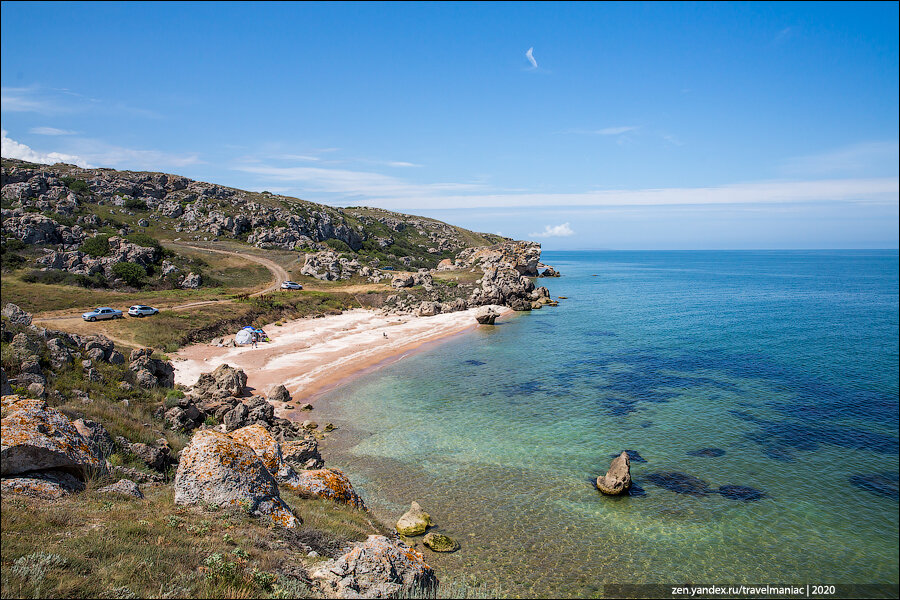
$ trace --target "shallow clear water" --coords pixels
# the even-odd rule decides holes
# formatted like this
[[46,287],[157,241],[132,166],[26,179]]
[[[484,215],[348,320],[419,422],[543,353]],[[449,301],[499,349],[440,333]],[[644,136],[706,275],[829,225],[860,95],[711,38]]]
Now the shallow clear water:
[[[898,583],[898,255],[896,251],[822,252],[546,252],[543,259],[565,275],[538,281],[566,299],[557,307],[515,315],[496,327],[482,327],[402,359],[329,392],[317,402],[317,418],[341,425],[323,448],[327,463],[345,470],[377,515],[393,523],[415,499],[432,515],[439,530],[459,539],[464,548],[453,555],[427,554],[442,574],[468,573],[513,595],[585,597],[601,594],[603,583]],[[636,450],[647,462],[632,462],[632,474],[645,496],[602,497],[590,484],[622,449]],[[687,473],[709,485],[697,495],[673,492],[659,473]],[[765,494],[757,500],[737,500],[715,492],[728,484],[749,487]],[[712,447],[716,456],[691,455]]]

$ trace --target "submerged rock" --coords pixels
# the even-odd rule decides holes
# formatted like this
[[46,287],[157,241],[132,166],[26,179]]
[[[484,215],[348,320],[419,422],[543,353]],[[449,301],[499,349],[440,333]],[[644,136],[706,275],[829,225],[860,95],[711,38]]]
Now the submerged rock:
[[607,473],[597,478],[597,488],[603,493],[609,495],[619,495],[625,492],[630,488],[632,481],[630,471],[630,460],[627,452],[623,451],[620,455],[613,460]]
[[418,503],[413,501],[409,510],[405,514],[401,516],[397,523],[397,530],[400,535],[409,536],[417,536],[423,534],[429,526],[433,525],[430,515],[424,511]]
[[900,489],[898,489],[898,482],[900,482],[900,477],[899,473],[885,472],[884,473],[868,474],[860,474],[854,475],[849,478],[850,483],[856,487],[876,495],[896,500],[900,499]]
[[720,486],[717,492],[723,496],[723,497],[734,500],[749,501],[753,501],[761,499],[765,497],[765,493],[759,490],[746,486],[730,485]]
[[[629,461],[639,463],[645,463],[648,461],[642,457],[636,450],[629,450],[627,449],[623,451],[628,455]],[[612,454],[608,456],[611,458],[615,458],[619,456],[619,454]]]
[[702,457],[720,457],[726,454],[725,450],[718,448],[704,448],[696,450],[687,452],[687,456]]
[[646,478],[649,482],[657,486],[667,489],[676,493],[689,495],[702,496],[709,492],[709,484],[699,478],[679,472],[661,472],[648,475]]
[[454,552],[460,548],[460,544],[448,536],[439,533],[429,532],[423,537],[423,544],[434,552]]

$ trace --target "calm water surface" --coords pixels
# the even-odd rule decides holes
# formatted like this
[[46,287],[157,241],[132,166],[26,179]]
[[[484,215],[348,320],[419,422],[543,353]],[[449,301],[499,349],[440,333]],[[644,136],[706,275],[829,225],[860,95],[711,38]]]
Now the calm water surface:
[[[482,327],[408,357],[333,390],[317,402],[317,419],[340,425],[323,449],[328,465],[344,468],[377,516],[394,523],[414,499],[422,504],[442,531],[458,539],[464,548],[453,555],[426,555],[446,578],[466,573],[503,590],[504,595],[586,597],[601,595],[603,583],[898,583],[898,255],[896,251],[825,251],[817,252],[619,252],[543,253],[565,276],[538,282],[565,297],[559,307],[519,314],[494,327]],[[589,482],[607,470],[613,453],[636,450],[646,462],[632,461],[632,475],[644,494],[617,498],[602,497]]]

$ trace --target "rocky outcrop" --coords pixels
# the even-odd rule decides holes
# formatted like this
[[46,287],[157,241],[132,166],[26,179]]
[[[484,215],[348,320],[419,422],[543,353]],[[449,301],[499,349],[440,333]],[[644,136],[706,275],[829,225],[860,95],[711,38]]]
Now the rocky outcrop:
[[481,287],[476,287],[471,294],[470,303],[477,305],[494,304],[508,306],[516,310],[530,310],[531,303],[530,296],[535,287],[531,279],[518,273],[515,269],[505,265],[501,265],[497,267],[489,267],[484,270],[482,278],[475,283]]
[[270,402],[278,402],[285,403],[291,401],[291,396],[287,388],[283,385],[278,385],[269,390],[267,397]]
[[252,514],[262,517],[277,525],[290,528],[299,526],[300,521],[280,498],[276,481],[252,449],[225,434],[205,429],[195,434],[190,443],[183,451],[175,479],[175,504],[190,505],[206,502],[215,506],[241,508]]
[[39,471],[54,470],[66,472],[81,480],[85,479],[91,470],[100,470],[102,465],[75,427],[67,417],[41,400],[29,399],[13,395],[2,397],[2,408],[5,415],[2,419],[2,460],[2,476],[6,477]]
[[282,482],[289,488],[303,497],[325,499],[346,504],[358,509],[365,509],[364,503],[354,489],[350,481],[342,471],[336,469],[324,468],[323,469],[300,471],[295,478]]
[[318,449],[318,443],[314,436],[310,435],[301,440],[282,442],[282,456],[284,461],[298,471],[320,469],[324,466],[324,461]]
[[619,495],[628,491],[632,484],[630,469],[630,462],[628,453],[623,451],[620,455],[613,460],[608,471],[605,475],[598,477],[596,483],[598,489],[603,493],[609,495]]
[[100,460],[105,460],[114,451],[115,445],[112,437],[104,427],[99,423],[94,421],[82,419],[78,419],[72,423],[75,428],[85,441],[92,454]]
[[344,555],[323,564],[311,574],[312,579],[320,584],[328,597],[343,598],[389,598],[426,597],[433,592],[438,583],[436,576],[421,554],[403,544],[379,535],[372,535],[364,542],[356,542]]
[[232,439],[251,448],[260,459],[266,468],[279,483],[296,475],[293,470],[283,459],[280,445],[262,425],[254,424],[232,431],[230,435]]
[[11,323],[26,326],[31,325],[32,319],[32,315],[19,308],[16,304],[8,303],[2,308],[2,316],[7,317]]
[[417,502],[413,501],[408,511],[401,516],[397,523],[397,530],[400,535],[407,536],[415,536],[422,535],[433,523],[429,514],[425,512]]
[[243,395],[247,377],[243,370],[234,368],[226,364],[222,364],[212,372],[202,374],[192,389],[193,395],[199,399],[210,399],[234,396],[238,397]]
[[460,252],[455,262],[458,267],[468,268],[493,269],[504,267],[513,269],[520,275],[534,277],[538,275],[537,266],[540,261],[541,245],[535,242],[510,240],[493,246],[466,249]]
[[66,471],[48,470],[28,473],[4,479],[0,483],[0,488],[4,497],[11,494],[28,496],[50,500],[56,500],[85,489],[85,483]]
[[158,387],[170,388],[174,387],[174,368],[170,362],[152,358],[152,349],[146,348],[133,350],[130,355],[129,369],[135,373],[135,380],[141,387],[148,388]]
[[195,289],[199,288],[202,284],[202,279],[200,275],[190,272],[183,278],[179,284],[181,288],[186,289]]
[[156,263],[160,258],[160,250],[155,247],[147,247],[128,242],[120,237],[114,236],[108,238],[109,252],[108,256],[94,257],[77,250],[65,251],[52,251],[37,260],[38,264],[50,269],[64,270],[73,274],[90,275],[101,273],[108,279],[114,279],[116,275],[113,269],[118,264],[122,262],[130,262],[146,268]]
[[540,273],[539,277],[561,277],[560,273],[550,266],[547,266],[544,271]]

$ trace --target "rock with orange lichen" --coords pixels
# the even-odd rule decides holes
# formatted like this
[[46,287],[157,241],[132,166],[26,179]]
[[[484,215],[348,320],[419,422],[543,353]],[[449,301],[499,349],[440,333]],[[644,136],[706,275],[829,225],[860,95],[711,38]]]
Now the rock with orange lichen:
[[233,439],[250,447],[260,459],[268,470],[278,482],[296,477],[296,473],[283,459],[281,445],[262,425],[254,424],[233,431],[228,434]]
[[423,555],[400,542],[394,542],[381,535],[370,535],[365,542],[357,542],[350,547],[347,553],[323,564],[311,574],[312,579],[318,582],[327,596],[342,598],[389,598],[426,596],[434,591],[438,582],[433,570],[425,561]]
[[282,455],[285,462],[289,464],[295,469],[299,470],[314,469],[321,469],[324,465],[324,461],[318,449],[318,443],[314,436],[308,435],[303,440],[285,441],[281,443]]
[[365,509],[364,502],[355,491],[349,479],[340,470],[328,468],[300,471],[295,478],[283,481],[282,484],[305,498],[319,498],[344,503],[359,509]]
[[51,500],[59,499],[85,489],[84,483],[69,473],[56,470],[51,470],[25,474],[19,477],[4,478],[0,484],[0,489],[3,495],[11,494],[22,495]]
[[196,433],[182,453],[175,479],[175,489],[174,500],[176,504],[190,505],[205,502],[216,506],[243,508],[253,514],[264,517],[278,525],[286,527],[297,527],[301,522],[281,499],[276,481],[251,447],[234,439],[227,435],[213,430],[206,430]]
[[85,440],[67,417],[41,400],[24,398],[14,395],[2,396],[2,449],[0,453],[0,462],[4,477],[36,471],[54,469],[68,472],[83,481],[90,470],[102,468],[102,464],[89,448]]

